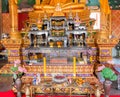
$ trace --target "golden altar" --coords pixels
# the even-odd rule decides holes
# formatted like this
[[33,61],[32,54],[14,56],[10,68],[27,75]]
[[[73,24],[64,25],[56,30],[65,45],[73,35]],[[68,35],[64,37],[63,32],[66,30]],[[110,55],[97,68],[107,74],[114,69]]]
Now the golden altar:
[[[68,79],[70,77],[75,78],[80,77],[88,79],[88,81],[90,84],[95,82],[97,85],[97,79],[94,75],[95,68],[99,63],[96,62],[99,61],[101,65],[102,64],[106,64],[107,60],[111,60],[112,58],[112,49],[118,41],[117,39],[112,39],[108,37],[111,35],[109,28],[107,31],[105,27],[110,25],[104,21],[105,25],[100,31],[92,29],[95,22],[95,20],[89,18],[90,14],[90,10],[86,5],[86,0],[81,0],[78,2],[79,0],[75,0],[75,3],[71,0],[55,0],[51,0],[50,4],[45,3],[44,1],[41,5],[40,0],[36,0],[36,4],[34,6],[34,10],[30,12],[29,13],[29,20],[24,23],[29,24],[25,27],[26,32],[24,37],[21,37],[20,32],[18,32],[17,11],[17,4],[16,0],[9,0],[10,6],[11,23],[11,27],[10,38],[8,39],[3,39],[2,42],[8,51],[8,60],[9,64],[5,65],[0,71],[1,74],[8,74],[13,73],[9,70],[12,65],[13,65],[15,60],[20,60],[21,62],[21,66],[23,66],[27,69],[27,73],[22,79],[24,83],[28,83],[32,84],[33,77],[38,73],[42,74],[41,75],[41,78],[45,78],[49,77],[51,80],[51,74],[54,73],[62,73],[67,76]],[[103,11],[101,9],[102,13],[102,17],[103,16],[105,20],[109,17],[109,14],[107,14]],[[72,90],[73,86],[69,86],[71,87],[66,87],[70,93],[70,95],[72,94]],[[31,88],[39,88],[39,86],[37,86],[31,85]],[[91,35],[92,36],[87,36],[88,31]],[[50,87],[53,89],[49,92],[53,92],[54,87]],[[93,34],[93,32],[95,32],[98,34]],[[40,91],[42,90],[37,89]],[[84,91],[81,92],[84,93]],[[6,69],[5,71],[3,70]]]

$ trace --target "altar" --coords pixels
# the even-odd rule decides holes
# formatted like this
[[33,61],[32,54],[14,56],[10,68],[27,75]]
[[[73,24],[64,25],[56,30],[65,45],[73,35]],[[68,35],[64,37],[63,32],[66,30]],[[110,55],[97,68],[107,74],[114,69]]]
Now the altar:
[[[24,32],[18,32],[18,19],[17,4],[16,0],[9,0],[10,7],[11,23],[11,27],[10,38],[5,38],[1,40],[3,44],[8,51],[8,63],[0,69],[0,74],[9,74],[14,75],[15,80],[16,74],[15,70],[19,70],[19,67],[25,70],[24,74],[21,78],[22,82],[19,92],[21,91],[25,94],[27,92],[23,89],[29,84],[30,91],[31,97],[36,93],[47,95],[48,94],[52,95],[54,94],[71,95],[69,96],[76,95],[85,94],[89,95],[93,94],[98,89],[96,86],[100,85],[99,87],[101,88],[101,84],[96,75],[97,70],[99,66],[104,65],[109,65],[107,61],[112,59],[112,49],[119,40],[115,38],[110,38],[111,34],[109,29],[110,23],[106,22],[110,17],[110,14],[104,12],[104,8],[101,10],[102,22],[101,24],[104,24],[100,30],[94,30],[93,26],[96,20],[90,17],[91,10],[89,8],[86,4],[86,0],[70,0],[70,2],[67,0],[61,2],[60,0],[52,0],[48,3],[44,3],[40,0],[36,0],[34,5],[33,10],[28,13],[29,19],[26,21],[24,21]],[[13,89],[16,93],[19,90]],[[52,75],[61,75],[56,77]],[[11,66],[12,68],[13,71],[11,71]]]

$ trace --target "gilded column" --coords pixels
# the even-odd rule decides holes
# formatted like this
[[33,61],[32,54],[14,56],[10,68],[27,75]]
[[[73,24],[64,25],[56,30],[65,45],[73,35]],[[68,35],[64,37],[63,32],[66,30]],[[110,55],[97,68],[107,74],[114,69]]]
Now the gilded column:
[[11,21],[11,25],[10,38],[4,39],[3,38],[2,43],[8,51],[8,62],[11,63],[12,63],[16,60],[21,60],[22,62],[21,50],[22,46],[21,48],[22,40],[20,33],[19,31],[18,33],[18,16],[17,7],[18,9],[17,4],[17,0],[9,0],[9,12]]
[[109,5],[108,0],[100,0],[100,6],[101,16],[100,21],[101,19],[101,28],[99,34],[98,32],[98,37],[102,39],[105,38],[103,39],[109,38],[110,34],[109,36],[110,32],[109,33],[110,29],[110,23],[109,18],[111,11]]
[[21,37],[19,32],[18,31],[18,9],[17,2],[18,4],[17,0],[9,0],[9,12],[11,20],[11,32],[10,32],[12,40],[13,39],[20,39]]
[[111,24],[110,17],[111,11],[109,5],[108,0],[100,0],[101,17],[101,29],[97,36],[98,36],[96,40],[97,44],[99,50],[98,59],[100,62],[101,63],[105,63],[110,60],[112,60],[112,48],[118,43],[118,39],[108,37],[111,35],[110,28],[111,30],[110,25],[111,25],[110,22]]

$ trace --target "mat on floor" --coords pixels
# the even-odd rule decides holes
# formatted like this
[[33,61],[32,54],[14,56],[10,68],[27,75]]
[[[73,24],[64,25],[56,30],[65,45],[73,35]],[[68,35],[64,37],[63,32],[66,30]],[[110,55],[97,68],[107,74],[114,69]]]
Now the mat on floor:
[[[56,95],[58,96],[51,95],[47,96],[32,96],[35,97],[90,97],[86,95],[82,96],[77,96],[79,95],[75,96],[61,96],[63,95],[60,96]],[[120,97],[120,95],[110,95],[112,96],[108,96],[111,97]],[[97,97],[95,96],[90,96],[93,97]],[[27,96],[23,96],[21,97],[25,97]],[[105,96],[100,96],[103,97]]]

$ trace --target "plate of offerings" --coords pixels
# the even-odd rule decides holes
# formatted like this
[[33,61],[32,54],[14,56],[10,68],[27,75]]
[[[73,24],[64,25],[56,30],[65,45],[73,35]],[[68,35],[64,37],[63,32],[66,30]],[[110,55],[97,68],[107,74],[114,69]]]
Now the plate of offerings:
[[52,79],[54,81],[52,82],[58,83],[62,83],[67,81],[67,78],[62,74],[55,74]]

